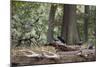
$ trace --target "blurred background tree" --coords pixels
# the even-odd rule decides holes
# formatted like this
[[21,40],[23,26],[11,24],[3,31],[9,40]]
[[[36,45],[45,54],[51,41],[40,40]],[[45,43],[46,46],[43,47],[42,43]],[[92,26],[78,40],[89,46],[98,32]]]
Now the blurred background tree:
[[45,44],[46,43],[51,42],[59,36],[63,37],[66,41],[66,44],[74,44],[80,41],[81,40],[85,41],[83,42],[89,42],[87,41],[92,40],[95,45],[96,33],[96,8],[95,6],[81,5],[71,5],[48,3],[31,2],[17,1],[12,1],[11,6],[12,6],[11,9],[11,40],[12,46],[40,46]]

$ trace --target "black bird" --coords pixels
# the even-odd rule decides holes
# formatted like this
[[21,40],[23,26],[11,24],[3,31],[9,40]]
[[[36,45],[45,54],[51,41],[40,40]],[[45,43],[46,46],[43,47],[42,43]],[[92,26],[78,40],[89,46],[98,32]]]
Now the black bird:
[[63,43],[65,43],[65,40],[61,37],[58,36],[57,38]]
[[89,43],[88,45],[88,49],[93,49],[93,43]]

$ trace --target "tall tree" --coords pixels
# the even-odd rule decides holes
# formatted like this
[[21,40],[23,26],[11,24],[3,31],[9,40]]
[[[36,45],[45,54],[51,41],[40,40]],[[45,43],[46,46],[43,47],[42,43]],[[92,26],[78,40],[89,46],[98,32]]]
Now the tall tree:
[[72,44],[80,42],[79,41],[79,37],[77,28],[76,19],[76,6],[74,5],[64,5],[64,14],[63,18],[64,18],[62,26],[62,30],[61,35],[66,41],[67,44]]
[[64,15],[63,16],[63,20],[61,32],[61,37],[65,39],[65,40],[67,44],[67,36],[68,32],[67,34],[68,30],[69,18],[69,11],[70,13],[69,9],[69,5],[64,5],[64,10],[63,11]]
[[87,4],[85,7],[85,11],[84,24],[84,40],[85,42],[88,41],[88,25],[89,17],[88,19],[89,13],[89,6]]
[[53,40],[53,35],[54,23],[55,15],[57,7],[57,5],[56,4],[52,4],[50,8],[49,16],[48,25],[47,40],[47,42],[52,42]]

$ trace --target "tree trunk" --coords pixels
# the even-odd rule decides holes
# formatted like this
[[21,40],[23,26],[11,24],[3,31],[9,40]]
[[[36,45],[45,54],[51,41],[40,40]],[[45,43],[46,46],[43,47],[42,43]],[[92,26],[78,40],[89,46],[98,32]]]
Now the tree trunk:
[[76,19],[76,6],[74,5],[64,5],[64,18],[62,28],[61,36],[65,38],[63,39],[65,39],[67,44],[72,44],[80,42],[79,41],[79,37],[77,28]]
[[67,42],[67,36],[68,32],[67,34],[68,30],[69,18],[69,11],[70,13],[69,9],[69,5],[64,5],[64,9],[63,14],[64,12],[63,19],[62,27],[61,32],[61,36],[64,40],[65,38],[66,44]]
[[88,21],[89,17],[88,19],[89,10],[89,6],[86,5],[85,8],[85,12],[84,25],[84,40],[85,42],[88,41]]
[[47,42],[51,43],[53,40],[53,33],[54,25],[55,13],[56,13],[57,5],[51,5],[49,16],[48,25],[47,40]]

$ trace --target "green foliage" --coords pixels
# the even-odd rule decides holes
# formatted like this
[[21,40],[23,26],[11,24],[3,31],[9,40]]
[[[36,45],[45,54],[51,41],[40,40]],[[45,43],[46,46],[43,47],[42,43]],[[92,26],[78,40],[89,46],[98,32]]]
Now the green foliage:
[[[12,13],[10,14],[12,14],[11,19],[11,36],[12,40],[11,41],[12,45],[17,45],[19,40],[22,39],[30,39],[28,38],[33,37],[32,40],[34,42],[30,44],[35,45],[41,45],[45,43],[46,43],[47,39],[48,22],[49,17],[50,7],[51,4],[49,3],[40,3],[32,2],[16,1],[12,1],[11,5],[11,9]],[[84,12],[84,6],[82,5],[78,5],[77,8],[76,12],[77,14],[77,23],[81,39],[82,37],[83,39],[84,32],[83,34],[84,30],[83,32],[84,17],[88,17],[89,19],[89,29],[88,27],[89,31],[88,34],[90,40],[91,38],[95,39],[95,36],[92,35],[93,32],[95,32],[96,24],[95,22],[96,18],[95,19],[96,12],[96,8],[94,6],[90,6],[90,14],[86,16],[86,14]],[[62,35],[60,34],[61,32],[61,28],[63,20],[63,4],[53,4],[58,6],[57,7],[57,8],[55,16],[54,30],[53,30],[54,32],[53,34],[54,36],[55,39],[56,37]],[[25,45],[29,44],[28,41],[22,41],[21,45],[22,44]]]
[[[42,44],[46,43],[46,40],[47,36],[46,38],[48,26],[48,19],[50,7],[51,4],[47,3],[38,3],[28,2],[16,1],[12,1],[12,13],[11,28],[11,34],[14,38],[15,36],[15,40],[13,38],[14,42],[16,40],[17,41],[20,39],[30,38],[30,36],[33,36],[34,38],[34,40],[31,40],[33,41],[35,40],[36,42],[36,44]],[[54,30],[54,36],[60,35],[57,33],[60,32],[58,25],[59,26],[60,26],[62,21],[62,17],[63,13],[62,14],[62,9],[61,5],[57,5],[59,6],[57,10],[55,18],[56,18],[55,21],[54,26],[55,24],[55,29],[58,28],[57,30]],[[14,44],[16,43],[12,43]],[[25,43],[24,44],[25,46]]]

